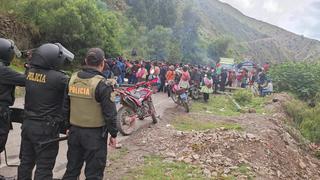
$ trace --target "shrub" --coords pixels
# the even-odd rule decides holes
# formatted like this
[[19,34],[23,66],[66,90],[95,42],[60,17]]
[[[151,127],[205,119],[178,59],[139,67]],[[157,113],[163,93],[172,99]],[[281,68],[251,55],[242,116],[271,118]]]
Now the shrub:
[[315,108],[311,108],[307,106],[307,104],[301,101],[297,100],[293,100],[293,101],[286,103],[284,107],[287,114],[291,117],[292,117],[294,122],[301,133],[304,137],[313,142],[320,143],[320,120],[319,116],[320,112],[320,108],[319,103]]
[[41,35],[40,39],[38,43],[53,42],[59,42],[69,49],[76,53],[76,55],[83,55],[87,48],[96,47],[100,47],[104,49],[107,55],[112,56],[118,55],[120,51],[118,40],[118,30],[119,32],[118,20],[116,16],[112,11],[98,7],[97,3],[90,0],[54,0],[56,1],[48,0],[25,0],[20,2],[19,15],[38,27]]
[[320,63],[293,62],[286,63],[275,65],[270,69],[270,75],[273,80],[274,86],[277,91],[288,91],[293,93],[303,100],[314,100],[320,88]]
[[233,95],[233,97],[237,102],[238,103],[241,105],[245,105],[252,102],[253,96],[252,92],[246,89],[241,89],[243,90],[236,91]]

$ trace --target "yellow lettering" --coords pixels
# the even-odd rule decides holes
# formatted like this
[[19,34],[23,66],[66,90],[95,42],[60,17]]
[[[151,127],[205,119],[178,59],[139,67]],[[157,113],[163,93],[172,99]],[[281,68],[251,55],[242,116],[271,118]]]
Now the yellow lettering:
[[90,96],[90,90],[89,88],[79,87],[73,86],[69,86],[69,93],[73,94],[80,95]]
[[27,80],[40,83],[46,83],[46,75],[37,73],[29,72],[27,76]]

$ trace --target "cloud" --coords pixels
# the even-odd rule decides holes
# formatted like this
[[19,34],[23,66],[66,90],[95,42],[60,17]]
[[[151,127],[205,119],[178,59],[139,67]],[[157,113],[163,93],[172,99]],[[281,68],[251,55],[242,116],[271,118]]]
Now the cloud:
[[269,1],[265,1],[263,5],[263,8],[268,12],[273,13],[277,13],[282,12],[282,10],[279,6],[279,3],[274,1],[275,0],[267,0]]
[[275,25],[283,28],[298,34],[304,35],[308,37],[315,38],[320,40],[320,0],[257,0],[220,0],[231,5],[239,10],[246,15]]
[[254,0],[220,0],[223,2],[227,3],[231,5],[235,5],[240,9],[250,10],[251,9],[254,7]]

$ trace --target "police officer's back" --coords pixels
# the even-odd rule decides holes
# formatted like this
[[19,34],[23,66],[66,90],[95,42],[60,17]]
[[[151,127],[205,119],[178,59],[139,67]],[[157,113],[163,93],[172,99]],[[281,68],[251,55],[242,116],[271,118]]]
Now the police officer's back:
[[86,63],[88,66],[83,68],[83,70],[72,75],[69,84],[70,108],[70,121],[71,127],[69,132],[68,145],[68,151],[67,156],[68,160],[67,169],[63,179],[66,180],[76,180],[80,174],[83,163],[86,162],[85,174],[87,179],[103,179],[103,176],[106,163],[107,145],[107,134],[110,133],[111,135],[110,139],[111,145],[115,146],[117,134],[116,121],[117,110],[112,96],[113,88],[111,83],[103,77],[102,73],[104,66],[104,52],[98,48],[93,48],[88,51],[86,59]]
[[36,49],[32,56],[29,69],[26,75],[26,86],[25,109],[25,118],[22,126],[20,159],[21,163],[18,169],[18,177],[20,180],[27,179],[31,179],[34,166],[36,165],[36,169],[34,179],[52,179],[52,170],[54,167],[56,158],[58,151],[58,142],[53,143],[43,147],[39,146],[39,143],[53,139],[59,136],[59,130],[60,126],[63,122],[62,112],[63,102],[67,87],[68,81],[68,77],[63,73],[59,71],[65,60],[70,59],[68,55],[70,53],[59,44],[45,44]]
[[[6,39],[0,38],[0,154],[4,150],[7,140],[8,134],[10,129],[10,125],[9,106],[12,106],[14,104],[15,96],[15,86],[25,86],[25,75],[21,74],[14,71],[8,67],[13,59],[15,55],[15,49],[13,41],[8,40]],[[0,180],[4,177],[0,175]]]

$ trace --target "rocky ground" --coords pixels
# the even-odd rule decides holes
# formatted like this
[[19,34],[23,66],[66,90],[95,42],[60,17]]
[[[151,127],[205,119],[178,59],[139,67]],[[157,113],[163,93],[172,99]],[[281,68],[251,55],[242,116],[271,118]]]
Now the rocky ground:
[[[282,110],[282,103],[289,100],[290,97],[284,94],[274,96],[279,102],[269,102],[266,106],[270,113],[261,115],[257,114],[243,114],[238,117],[223,117],[193,113],[188,115],[200,121],[204,120],[213,122],[234,123],[240,124],[243,130],[229,130],[223,127],[215,129],[199,132],[194,131],[188,132],[177,131],[171,124],[175,117],[185,115],[182,110],[175,108],[167,109],[164,116],[159,124],[150,128],[142,129],[121,143],[124,145],[122,150],[111,150],[109,157],[109,164],[107,168],[106,179],[121,179],[129,174],[134,169],[143,163],[145,156],[156,155],[164,157],[165,161],[174,162],[182,162],[200,167],[203,173],[207,179],[223,179],[229,177],[236,179],[320,179],[320,161],[312,155],[312,151],[297,131],[290,127],[288,119]],[[133,175],[127,179],[136,179]]]
[[[174,105],[172,101],[163,94],[158,94],[154,97],[156,109],[161,116],[161,121],[156,125],[152,125],[149,120],[141,122],[139,130],[129,137],[118,137],[122,145],[122,149],[115,149],[109,148],[108,159],[108,164],[105,179],[115,180],[122,179],[140,179],[132,172],[145,164],[145,157],[152,156],[162,157],[165,162],[181,162],[198,167],[205,179],[315,179],[320,179],[320,162],[313,154],[312,146],[290,125],[290,120],[283,111],[282,104],[291,98],[284,94],[278,94],[273,97],[279,101],[273,102],[272,97],[265,107],[269,113],[264,114],[252,113],[241,114],[240,116],[228,117],[217,116],[212,114],[202,114],[198,112],[193,112],[186,114],[183,109]],[[200,122],[204,121],[212,123],[222,123],[235,124],[241,127],[240,129],[232,130],[228,128],[222,127],[204,131],[180,131],[176,130],[174,121],[178,117],[181,119],[187,117]],[[18,164],[19,141],[19,129],[17,126],[14,131],[10,133],[10,141],[7,146],[9,149],[9,163],[14,164]],[[67,147],[64,141],[61,145],[56,167],[54,171],[55,177],[62,177],[65,170],[66,160],[65,155]],[[0,173],[8,176],[12,176],[16,175],[16,168],[7,168],[3,163],[0,167]],[[193,174],[188,174],[189,179],[198,179],[193,177]],[[17,100],[18,104],[23,104],[23,101]],[[83,174],[80,179],[84,179]]]

